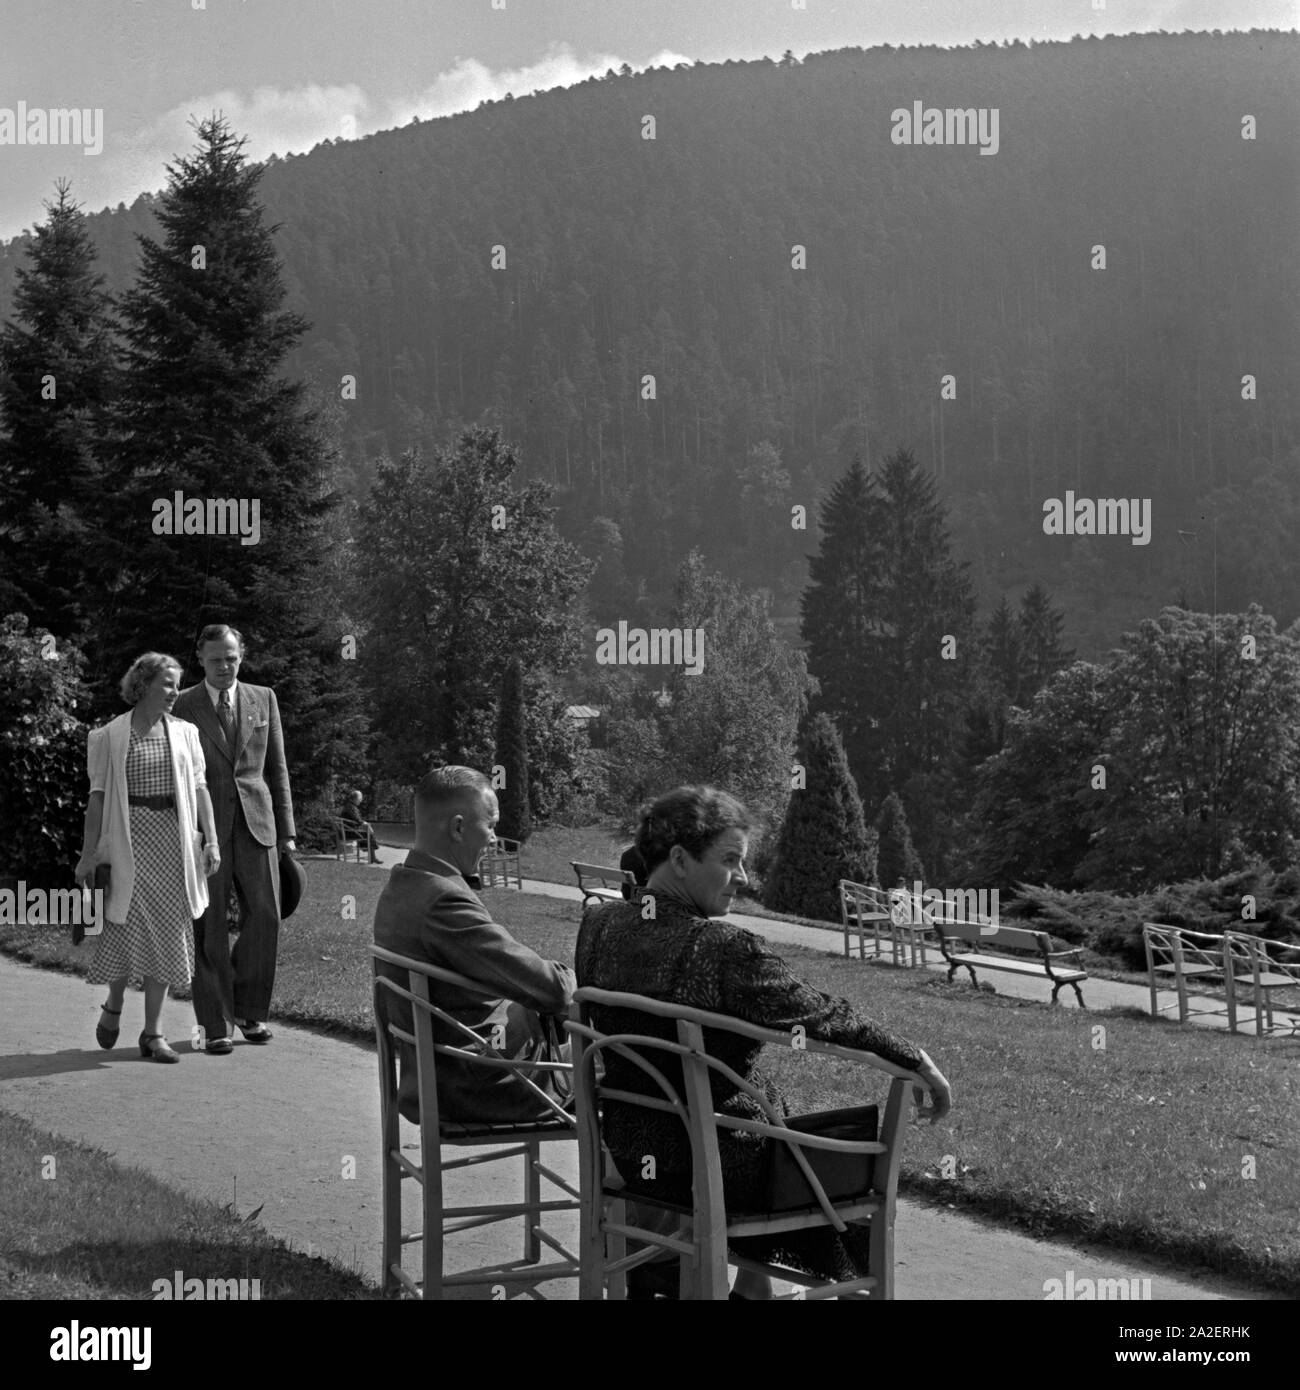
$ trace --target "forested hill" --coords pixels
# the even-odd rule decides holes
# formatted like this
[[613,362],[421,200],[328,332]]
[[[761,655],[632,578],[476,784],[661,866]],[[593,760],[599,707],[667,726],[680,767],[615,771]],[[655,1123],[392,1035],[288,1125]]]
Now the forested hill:
[[[678,557],[694,544],[734,578],[775,588],[790,613],[817,533],[791,530],[790,506],[811,503],[858,451],[872,464],[902,443],[935,468],[958,542],[985,602],[1041,579],[1068,617],[1067,638],[1087,656],[1110,647],[1127,624],[1173,600],[1224,611],[1257,599],[1283,623],[1300,615],[1300,451],[1297,436],[1298,35],[1260,33],[1129,37],[1031,46],[846,50],[788,62],[737,62],[615,76],[270,162],[260,190],[279,235],[293,301],[315,324],[293,362],[336,396],[340,377],[356,375],[358,399],[341,407],[359,488],[374,456],[490,413],[522,449],[526,469],[558,482],[566,529],[603,558],[591,593],[596,616],[638,618],[636,594],[665,595]],[[1080,497],[1150,497],[1152,538],[1044,536],[1043,503],[1070,490]],[[969,145],[897,145],[891,112],[922,106],[997,109],[997,154]],[[111,289],[125,288],[136,267],[132,233],[153,230],[148,202],[90,219]],[[0,252],[0,314],[7,314],[19,242]],[[655,375],[657,399],[642,400],[643,375]],[[1242,400],[1244,375],[1256,377],[1257,400]],[[940,400],[944,375],[955,376],[955,399]],[[792,269],[793,247],[806,247],[806,269]]]

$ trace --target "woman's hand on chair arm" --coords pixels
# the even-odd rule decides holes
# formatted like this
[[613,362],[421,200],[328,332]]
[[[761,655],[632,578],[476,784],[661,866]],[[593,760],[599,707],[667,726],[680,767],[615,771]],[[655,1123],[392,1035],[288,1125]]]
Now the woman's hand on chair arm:
[[931,1123],[936,1123],[950,1112],[952,1101],[950,1084],[923,1050],[921,1063],[916,1072],[918,1080],[914,1090],[918,1106],[917,1119],[928,1118]]

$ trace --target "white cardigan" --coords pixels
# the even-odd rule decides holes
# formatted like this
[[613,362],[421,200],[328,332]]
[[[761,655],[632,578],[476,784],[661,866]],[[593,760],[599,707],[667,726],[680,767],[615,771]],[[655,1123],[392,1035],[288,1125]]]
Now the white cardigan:
[[[91,792],[104,792],[103,816],[95,854],[96,863],[110,863],[112,870],[104,917],[110,922],[123,923],[126,919],[134,887],[135,870],[130,834],[125,762],[129,746],[131,711],[88,733],[88,769]],[[202,870],[201,834],[197,828],[197,790],[206,789],[205,764],[197,726],[164,713],[163,720],[168,739],[177,808],[185,883],[191,918],[200,918],[207,909],[209,898],[206,879]]]

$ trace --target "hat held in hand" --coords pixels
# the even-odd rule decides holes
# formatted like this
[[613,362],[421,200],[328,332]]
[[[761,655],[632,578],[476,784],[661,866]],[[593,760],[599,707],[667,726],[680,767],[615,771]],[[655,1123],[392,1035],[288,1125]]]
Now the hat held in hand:
[[306,880],[305,871],[287,848],[281,848],[279,858],[280,896],[280,913],[281,921],[289,918],[297,908],[305,889]]

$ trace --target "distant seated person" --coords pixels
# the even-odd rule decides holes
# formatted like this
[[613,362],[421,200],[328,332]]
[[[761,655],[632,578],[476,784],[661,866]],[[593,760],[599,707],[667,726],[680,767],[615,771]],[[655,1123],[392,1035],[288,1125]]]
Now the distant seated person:
[[360,810],[363,794],[359,789],[349,792],[341,812],[341,818],[344,823],[343,830],[345,840],[366,843],[369,855],[369,862],[373,864],[378,863],[376,852],[376,842],[372,826],[361,817]]
[[[641,888],[646,885],[648,878],[648,871],[643,857],[634,842],[623,851],[618,867],[625,871],[631,871],[634,877],[636,887]],[[634,896],[632,886],[624,882],[621,889],[624,900],[631,900]]]
[[[572,969],[542,958],[494,921],[474,890],[482,886],[476,872],[481,856],[493,841],[498,817],[498,801],[485,774],[466,767],[446,765],[427,774],[417,788],[415,800],[415,844],[404,863],[394,868],[376,907],[374,938],[379,946],[465,976],[493,992],[490,998],[431,980],[431,1000],[510,1058],[535,1061],[568,1060],[549,1048],[541,1015],[565,1016],[576,984]],[[553,1113],[516,1072],[439,1054],[436,1071],[440,1119],[464,1123],[523,1122],[546,1117]],[[415,1048],[400,1043],[399,1111],[410,1121],[419,1122]],[[410,1001],[390,993],[392,1019],[404,1030],[412,1031]],[[434,1041],[460,1047],[470,1040],[435,1017]],[[537,1071],[529,1079],[548,1094],[555,1094],[553,1071]],[[381,961],[380,973],[407,985],[406,973]]]

